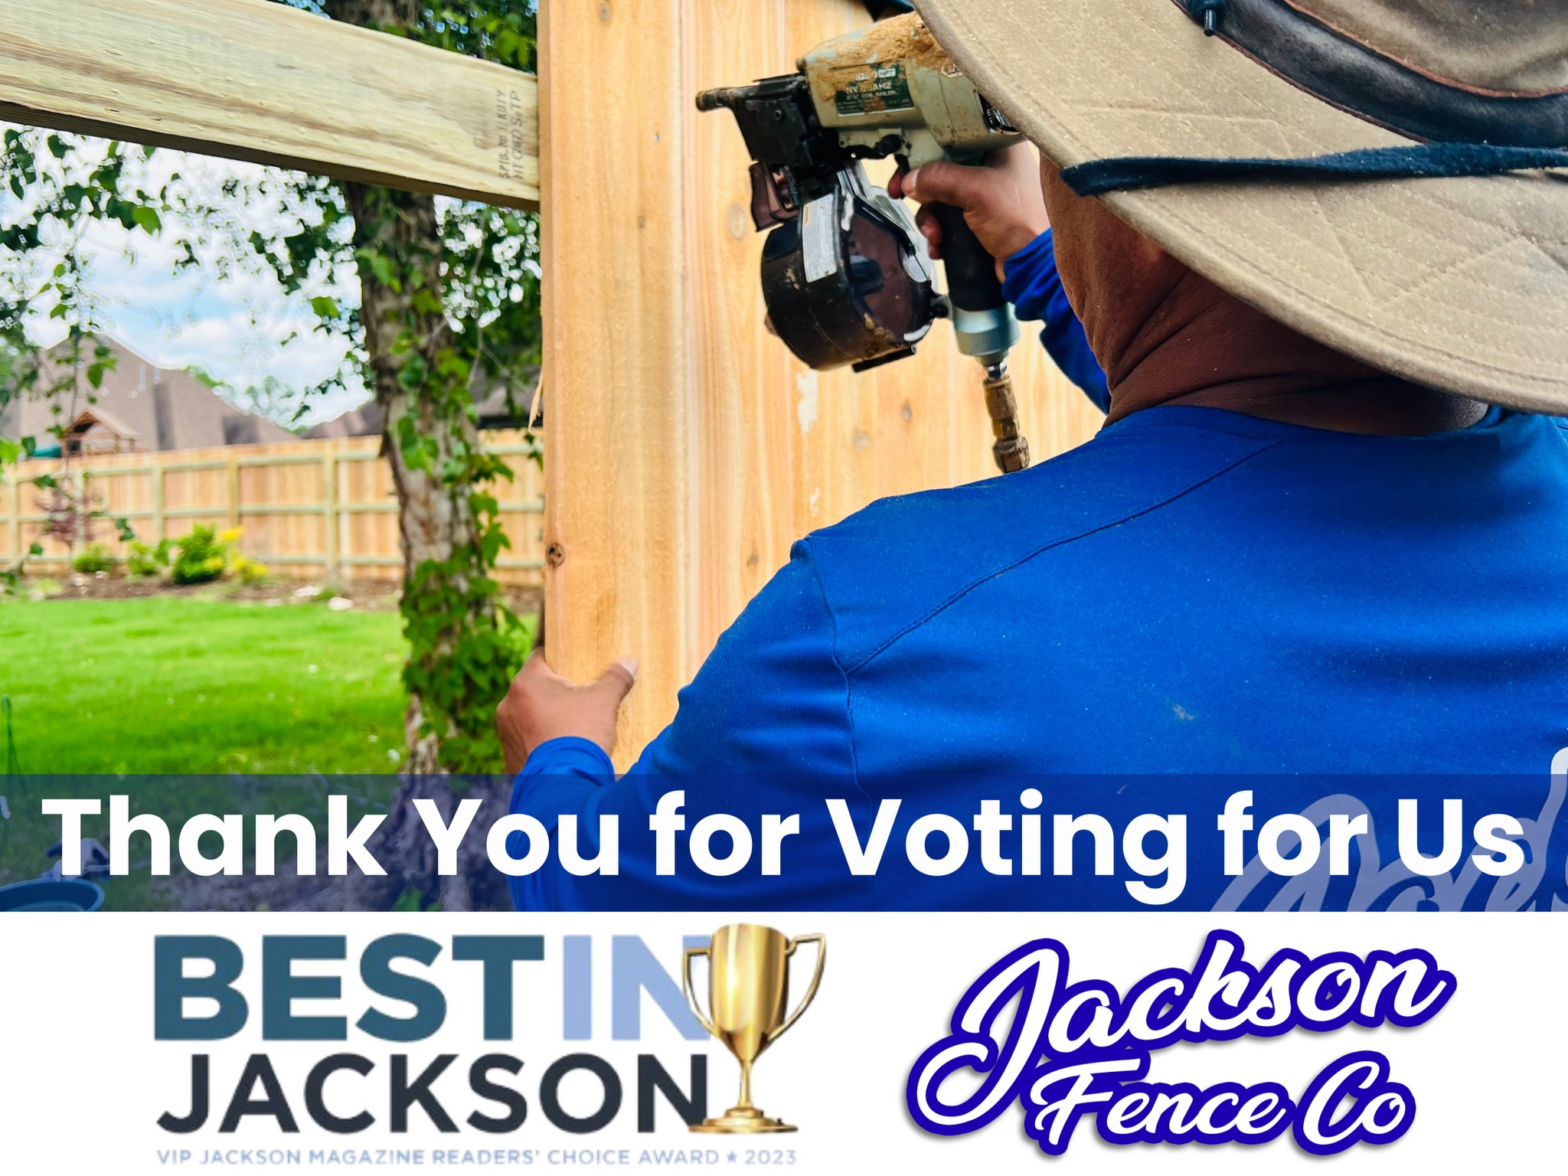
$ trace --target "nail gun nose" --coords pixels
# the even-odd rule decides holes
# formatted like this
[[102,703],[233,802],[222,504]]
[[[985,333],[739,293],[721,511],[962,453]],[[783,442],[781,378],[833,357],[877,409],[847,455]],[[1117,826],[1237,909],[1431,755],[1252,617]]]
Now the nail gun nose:
[[740,87],[716,88],[701,92],[696,97],[696,107],[701,112],[710,112],[721,109],[736,109],[749,98],[755,96],[756,86]]

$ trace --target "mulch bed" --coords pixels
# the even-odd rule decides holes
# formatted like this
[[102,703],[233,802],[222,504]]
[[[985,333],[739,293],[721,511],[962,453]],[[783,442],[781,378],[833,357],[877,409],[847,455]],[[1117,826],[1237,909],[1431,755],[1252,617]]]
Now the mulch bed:
[[[57,576],[39,575],[24,577],[18,594],[44,600],[102,600],[135,599],[162,595],[284,605],[314,603],[337,596],[352,601],[355,608],[370,611],[397,611],[401,587],[396,581],[368,579],[311,581],[275,578],[249,586],[229,581],[179,587],[162,578],[129,578],[111,572],[88,575],[73,572]],[[503,586],[502,601],[518,614],[537,612],[543,594],[539,588]]]

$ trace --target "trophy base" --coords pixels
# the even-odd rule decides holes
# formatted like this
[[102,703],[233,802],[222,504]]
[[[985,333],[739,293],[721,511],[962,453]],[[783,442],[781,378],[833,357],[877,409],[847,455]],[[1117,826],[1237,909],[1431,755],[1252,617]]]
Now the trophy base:
[[689,1131],[696,1133],[735,1134],[751,1134],[795,1132],[797,1128],[766,1116],[756,1107],[736,1107],[730,1109],[721,1117],[709,1119],[699,1124],[690,1125]]

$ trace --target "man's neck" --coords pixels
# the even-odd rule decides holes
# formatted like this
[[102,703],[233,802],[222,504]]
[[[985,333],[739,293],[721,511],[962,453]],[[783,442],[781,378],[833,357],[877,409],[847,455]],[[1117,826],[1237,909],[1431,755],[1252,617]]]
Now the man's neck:
[[1169,404],[1219,408],[1280,422],[1333,431],[1373,435],[1425,435],[1466,428],[1478,422],[1488,410],[1483,402],[1440,392],[1396,378],[1312,341],[1229,295],[1188,271],[1153,315],[1136,331],[1112,372],[1112,422],[1143,409]]
[[1480,401],[1449,395],[1391,378],[1359,382],[1337,382],[1315,388],[1280,390],[1237,383],[1202,390],[1164,403],[1220,408],[1279,422],[1344,433],[1386,436],[1422,436],[1470,428],[1484,417],[1489,407]]

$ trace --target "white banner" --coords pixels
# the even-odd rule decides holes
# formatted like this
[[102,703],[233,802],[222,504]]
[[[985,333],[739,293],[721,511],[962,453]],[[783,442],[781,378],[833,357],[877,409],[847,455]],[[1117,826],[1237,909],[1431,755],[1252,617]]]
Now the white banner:
[[[572,1170],[873,1172],[1190,1170],[1247,1172],[1319,1168],[1330,1151],[1335,1171],[1438,1172],[1466,1162],[1560,1164],[1568,1060],[1568,922],[1546,916],[1085,914],[432,915],[37,914],[0,923],[0,1172],[142,1174],[261,1167],[303,1172]],[[775,1134],[695,1134],[681,1115],[718,1118],[737,1101],[739,1062],[681,1010],[682,950],[735,923],[826,935],[827,954],[818,996],[756,1061],[753,1092],[761,1113],[799,1128]],[[788,960],[769,959],[761,936],[725,949],[716,1020],[738,1037],[776,1027],[808,990],[818,947],[802,942]],[[949,1024],[966,990],[1010,956],[992,991],[971,1004],[971,1041]],[[792,970],[785,1009],[765,972],[780,961]],[[693,960],[699,1002],[710,1015],[709,960]],[[735,1024],[737,1001],[769,1024]],[[1207,1134],[1268,1142],[1196,1142]],[[1160,1133],[1194,1142],[1142,1142]]]

